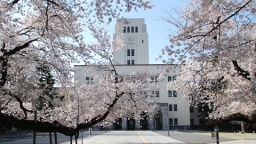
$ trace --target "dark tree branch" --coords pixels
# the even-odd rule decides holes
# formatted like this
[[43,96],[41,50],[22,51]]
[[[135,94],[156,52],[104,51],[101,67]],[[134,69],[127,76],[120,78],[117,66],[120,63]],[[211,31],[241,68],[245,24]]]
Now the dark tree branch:
[[50,3],[56,6],[59,6],[57,3],[51,0],[45,0],[48,2],[46,3]]
[[47,2],[47,4],[45,14],[46,15],[45,28],[43,30],[42,36],[44,36],[46,30],[47,32],[48,30],[49,16],[48,16],[49,2]]
[[6,56],[10,56],[17,53],[19,51],[25,48],[29,47],[29,45],[33,42],[38,40],[38,38],[31,40],[27,42],[20,46],[18,46],[6,53]]
[[250,81],[251,80],[250,75],[250,73],[249,72],[242,69],[238,64],[236,60],[232,60],[233,65],[235,69],[238,73],[238,77],[240,75]]
[[[221,25],[227,21],[231,18],[236,15],[244,8],[251,2],[253,1],[251,0],[250,0],[246,2],[243,6],[239,7],[237,11],[236,11],[232,14],[223,20],[219,23],[216,24],[218,25],[215,26],[209,31],[204,35],[207,36],[212,32],[220,27],[220,25]],[[218,22],[220,21],[220,17],[218,17],[216,22]],[[196,35],[194,36],[190,36],[193,37],[202,36],[200,35]],[[202,39],[201,37],[200,40]]]
[[11,91],[3,90],[4,94],[4,95],[8,95],[15,99],[16,99],[16,100],[19,104],[20,107],[24,113],[25,117],[27,117],[27,112],[34,112],[31,110],[26,109],[23,105],[23,101],[16,95],[10,92]]
[[7,81],[7,73],[8,75],[7,71],[8,59],[3,55],[4,56],[0,57],[0,59],[1,57],[0,62],[2,61],[2,63],[1,76],[0,81],[0,88],[2,88],[5,84]]
[[4,109],[10,102],[12,99],[11,97],[9,101],[8,99],[8,101],[0,110],[0,111]]
[[46,132],[53,131],[53,130],[61,133],[65,135],[72,136],[75,134],[75,128],[71,128],[64,126],[56,121],[52,123],[47,122],[37,121],[36,122],[33,120],[19,119],[15,117],[0,113],[0,120],[1,124],[12,126],[17,128],[21,128],[35,130],[41,132]]
[[[188,39],[193,38],[200,36],[201,37],[197,40],[190,46],[188,48],[186,51],[183,55],[181,55],[179,59],[182,59],[190,49],[191,49],[205,37],[209,35],[214,31],[218,29],[220,26],[221,25],[225,22],[229,20],[231,18],[236,15],[251,2],[253,1],[251,0],[250,0],[246,2],[243,6],[239,7],[237,11],[236,11],[232,14],[223,20],[215,26],[209,31],[206,34],[198,35],[191,36],[190,34],[188,37]],[[220,18],[218,17],[217,21],[219,21],[218,19]]]
[[12,6],[19,2],[19,0],[15,0],[10,3],[8,4],[11,6]]

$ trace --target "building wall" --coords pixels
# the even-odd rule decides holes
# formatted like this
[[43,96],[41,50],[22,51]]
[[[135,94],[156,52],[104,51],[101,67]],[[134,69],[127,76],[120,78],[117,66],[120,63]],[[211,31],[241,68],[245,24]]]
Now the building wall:
[[[174,122],[172,127],[174,128],[176,127],[180,129],[181,127],[183,130],[183,126],[188,127],[190,124],[190,118],[189,105],[186,101],[181,101],[182,96],[181,92],[177,91],[177,97],[169,97],[168,94],[167,83],[168,85],[168,76],[172,76],[171,66],[169,69],[170,73],[165,77],[157,82],[157,84],[159,87],[159,97],[155,97],[155,101],[160,105],[165,103],[166,104],[172,104],[172,106],[177,103],[177,111],[174,111],[174,107],[172,107],[172,111],[169,111],[168,106],[169,105],[161,107],[160,106],[159,112],[161,112],[162,116],[161,122],[162,124],[162,129],[168,129],[168,126],[167,128],[169,118],[173,118],[171,119],[177,118],[178,120],[178,125],[174,125]],[[118,74],[124,76],[132,72],[137,71],[146,71],[150,72],[156,76],[158,76],[158,75],[161,70],[161,69],[166,68],[166,66],[161,64],[139,64],[135,65],[116,65],[115,67],[117,71]],[[88,84],[92,82],[91,80],[86,80],[86,77],[91,77],[94,72],[89,67],[81,65],[76,65],[75,68],[75,79],[76,85],[85,84],[83,83],[88,83]],[[123,123],[122,122],[123,128],[124,128],[126,124],[124,122],[127,121],[123,119]],[[153,124],[149,125],[149,129],[152,129],[152,125]],[[138,124],[136,122],[136,128],[138,128]],[[169,89],[172,90],[174,89]],[[154,125],[153,128],[154,130]]]
[[[127,64],[127,60],[134,60],[136,65],[137,64],[148,64],[149,62],[149,58],[148,39],[148,34],[146,30],[146,25],[144,21],[144,19],[139,18],[137,19],[127,19],[127,21],[117,21],[117,23],[115,29],[116,30],[113,36],[114,40],[118,37],[123,37],[123,41],[124,43],[122,48],[118,50],[113,54],[114,62],[117,64]],[[135,56],[127,56],[127,50],[130,49],[134,49]],[[129,26],[130,30],[133,26],[134,30],[133,32],[128,32],[127,29]],[[138,31],[135,31],[136,26]],[[124,27],[127,30],[123,31]]]

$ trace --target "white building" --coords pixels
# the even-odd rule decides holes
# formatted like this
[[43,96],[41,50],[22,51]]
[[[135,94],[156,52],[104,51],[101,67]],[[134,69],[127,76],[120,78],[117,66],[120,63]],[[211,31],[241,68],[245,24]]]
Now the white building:
[[[149,118],[145,120],[136,120],[124,118],[120,118],[118,123],[114,123],[111,127],[111,129],[133,130],[134,129],[150,129],[152,130],[157,129],[168,130],[168,119],[169,123],[170,129],[190,129],[190,122],[195,120],[190,120],[190,108],[189,104],[185,102],[181,102],[181,92],[171,89],[168,90],[167,87],[168,81],[175,79],[170,66],[168,76],[161,81],[157,81],[156,77],[158,76],[157,72],[158,72],[160,68],[165,68],[165,65],[161,64],[149,64],[149,57],[148,36],[146,26],[144,19],[140,18],[134,18],[132,19],[127,19],[127,22],[117,21],[115,28],[114,39],[123,34],[125,38],[123,48],[115,53],[114,52],[113,58],[115,63],[116,69],[119,75],[126,75],[126,74],[134,71],[143,70],[155,72],[155,78],[151,77],[159,86],[159,91],[156,91],[156,96],[155,100],[159,105],[159,109],[157,114],[153,118]],[[82,65],[75,65],[75,78],[76,84],[86,83],[90,83],[91,80],[89,72],[85,77],[81,78],[84,74],[86,70],[86,66]]]

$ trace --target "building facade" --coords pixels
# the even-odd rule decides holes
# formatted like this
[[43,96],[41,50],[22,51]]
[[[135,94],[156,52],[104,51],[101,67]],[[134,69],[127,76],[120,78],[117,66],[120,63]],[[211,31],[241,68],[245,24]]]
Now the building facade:
[[[190,122],[193,121],[190,117],[190,108],[189,103],[181,100],[182,96],[182,93],[174,89],[168,89],[167,86],[169,81],[175,80],[175,75],[172,74],[172,66],[174,67],[176,65],[167,66],[169,72],[167,76],[161,80],[158,79],[159,74],[159,70],[167,68],[164,64],[149,64],[149,58],[148,35],[144,19],[140,18],[134,18],[132,19],[128,19],[125,21],[117,21],[115,28],[115,32],[113,36],[114,40],[120,36],[124,37],[124,43],[122,48],[113,54],[113,60],[115,64],[115,67],[119,75],[126,75],[131,72],[138,71],[148,71],[154,73],[154,76],[151,77],[151,81],[157,83],[159,90],[155,92],[155,101],[159,104],[158,112],[155,116],[146,118],[143,120],[137,120],[124,118],[120,118],[117,123],[114,123],[108,128],[116,130],[130,130],[143,129],[152,130],[156,129],[161,130],[168,130],[168,124],[170,129],[190,129]],[[77,86],[84,83],[90,83],[91,79],[90,72],[85,73],[88,68],[84,65],[75,65],[75,82]]]

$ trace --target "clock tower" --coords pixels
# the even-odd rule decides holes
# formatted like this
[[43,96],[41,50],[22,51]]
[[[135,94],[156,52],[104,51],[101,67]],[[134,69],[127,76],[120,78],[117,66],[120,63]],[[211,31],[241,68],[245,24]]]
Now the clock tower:
[[113,55],[113,59],[115,64],[125,64],[129,65],[140,64],[149,64],[149,59],[148,38],[148,33],[147,35],[145,20],[142,18],[127,18],[129,19],[121,20],[117,20],[117,22],[115,28],[115,32],[113,37],[115,41],[118,37],[119,37],[123,39],[123,44],[122,48],[115,51]]

